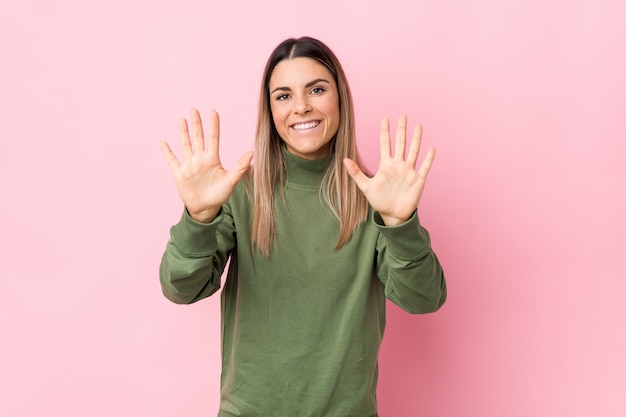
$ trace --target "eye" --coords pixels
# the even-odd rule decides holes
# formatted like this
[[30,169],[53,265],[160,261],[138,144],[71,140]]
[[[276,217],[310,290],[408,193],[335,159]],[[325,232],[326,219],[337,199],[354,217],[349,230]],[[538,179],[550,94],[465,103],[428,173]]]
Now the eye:
[[316,95],[324,93],[327,90],[322,87],[314,87],[311,91],[311,93]]
[[275,98],[276,101],[283,101],[287,100],[290,96],[287,94],[279,94],[281,95],[277,95]]

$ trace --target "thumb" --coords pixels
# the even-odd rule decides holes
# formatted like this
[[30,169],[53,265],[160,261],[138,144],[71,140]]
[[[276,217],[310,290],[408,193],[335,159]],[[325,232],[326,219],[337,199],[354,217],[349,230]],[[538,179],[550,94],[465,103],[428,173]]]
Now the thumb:
[[233,168],[229,171],[229,175],[233,184],[235,184],[240,181],[243,176],[250,166],[254,154],[251,150],[242,156]]
[[368,183],[370,179],[364,174],[360,168],[355,162],[348,158],[344,158],[343,161],[345,167],[348,173],[352,178],[355,182],[361,191],[365,193],[368,187]]

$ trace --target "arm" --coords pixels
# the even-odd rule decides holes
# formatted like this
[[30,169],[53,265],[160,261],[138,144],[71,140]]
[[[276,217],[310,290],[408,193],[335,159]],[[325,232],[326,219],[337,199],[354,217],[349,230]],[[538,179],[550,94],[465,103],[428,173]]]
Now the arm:
[[231,250],[234,246],[234,230],[231,219],[226,210],[222,210],[213,221],[207,224],[193,220],[185,209],[179,223],[171,227],[170,236],[160,267],[160,279],[163,295],[173,302],[181,304],[189,304],[212,295],[220,288],[221,278]]
[[378,276],[385,286],[385,294],[387,298],[404,310],[410,313],[429,313],[437,310],[446,302],[447,290],[443,270],[431,246],[428,232],[421,226],[416,211],[407,222],[397,226],[385,226],[380,216],[375,212],[374,220],[380,231],[377,247],[376,267]]
[[171,228],[171,236],[160,266],[160,276],[162,288],[165,296],[176,303],[191,303],[210,295],[219,289],[221,276],[230,252],[234,245],[234,230],[231,216],[227,212],[228,206],[227,201],[234,189],[249,167],[253,154],[249,152],[243,155],[231,171],[224,170],[219,157],[219,115],[214,111],[210,114],[208,140],[206,145],[199,111],[192,109],[191,118],[192,132],[191,137],[185,118],[179,121],[179,133],[183,156],[181,164],[165,141],[161,145],[162,151],[171,169],[178,192],[185,206],[185,212],[179,223]]
[[354,161],[345,158],[344,164],[350,175],[364,194],[375,212],[374,219],[380,230],[380,236],[377,245],[377,274],[385,286],[385,293],[388,298],[407,311],[415,313],[425,313],[437,310],[445,301],[447,293],[443,272],[440,264],[431,248],[428,232],[420,224],[416,210],[422,195],[428,173],[434,160],[435,150],[431,148],[419,168],[415,169],[418,159],[422,130],[420,125],[416,126],[407,152],[406,139],[407,117],[403,115],[399,118],[394,146],[391,145],[389,121],[386,116],[381,123],[379,139],[380,145],[380,161],[378,170],[372,178],[368,178]]

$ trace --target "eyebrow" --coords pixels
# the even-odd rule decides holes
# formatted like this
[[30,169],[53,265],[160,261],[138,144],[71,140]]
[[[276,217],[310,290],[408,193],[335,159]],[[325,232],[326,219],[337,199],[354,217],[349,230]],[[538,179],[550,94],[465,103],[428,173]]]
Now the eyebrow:
[[[331,83],[328,80],[320,78],[313,80],[305,84],[305,88],[309,88],[316,84],[321,82],[329,84]],[[277,91],[291,91],[291,87],[278,87],[276,88],[270,92],[270,95],[276,92]]]

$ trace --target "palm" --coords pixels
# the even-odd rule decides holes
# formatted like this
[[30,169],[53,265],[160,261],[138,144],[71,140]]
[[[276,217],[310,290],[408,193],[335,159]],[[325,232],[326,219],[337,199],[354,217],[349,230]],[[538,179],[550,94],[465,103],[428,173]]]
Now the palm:
[[419,203],[425,184],[426,178],[434,158],[434,149],[429,150],[424,161],[418,171],[415,170],[421,139],[421,128],[416,126],[407,154],[406,149],[406,116],[402,116],[399,120],[396,135],[395,150],[392,156],[388,118],[383,119],[380,132],[380,146],[381,158],[378,170],[372,178],[368,178],[353,161],[346,160],[346,168],[366,197],[373,209],[379,213],[387,225],[399,224],[410,217]]
[[187,208],[192,212],[202,211],[203,207],[219,206],[225,201],[232,192],[234,185],[229,180],[227,172],[222,166],[218,158],[211,154],[206,152],[197,152],[189,159],[184,161],[180,168],[173,173],[175,182],[180,195]]
[[213,219],[222,205],[232,193],[236,184],[241,178],[249,166],[252,156],[251,152],[246,153],[239,161],[233,170],[228,171],[223,168],[219,158],[219,118],[216,112],[212,112],[209,125],[209,140],[205,148],[204,138],[200,116],[196,110],[192,110],[191,118],[193,137],[193,146],[190,138],[186,120],[179,121],[179,131],[184,160],[181,165],[167,144],[163,142],[162,149],[172,171],[179,194],[191,216],[200,221],[209,221]]

